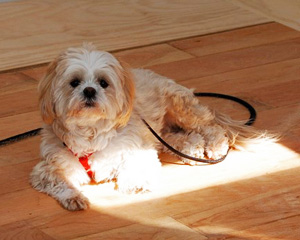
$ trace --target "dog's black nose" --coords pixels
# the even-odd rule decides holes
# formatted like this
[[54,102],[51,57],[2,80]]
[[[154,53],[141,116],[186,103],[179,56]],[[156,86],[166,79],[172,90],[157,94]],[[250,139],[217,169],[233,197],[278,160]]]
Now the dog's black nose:
[[94,98],[96,94],[96,90],[92,87],[86,87],[83,91],[85,97],[89,99],[90,99]]

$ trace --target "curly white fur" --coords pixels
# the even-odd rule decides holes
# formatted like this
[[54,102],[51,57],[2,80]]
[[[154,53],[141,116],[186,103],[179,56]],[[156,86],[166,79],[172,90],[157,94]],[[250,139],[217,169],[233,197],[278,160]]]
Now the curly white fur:
[[[80,210],[88,207],[88,200],[77,190],[76,186],[89,183],[90,179],[74,153],[80,156],[93,153],[89,160],[96,182],[115,180],[117,190],[124,192],[137,192],[151,190],[158,184],[161,165],[158,156],[158,151],[165,151],[140,119],[144,119],[173,146],[187,154],[200,157],[218,158],[226,153],[230,146],[242,145],[247,142],[249,138],[259,139],[262,134],[252,128],[245,126],[211,110],[207,107],[200,104],[198,99],[194,97],[193,91],[177,84],[172,80],[154,73],[148,70],[136,69],[130,69],[109,53],[98,51],[91,45],[86,45],[82,48],[71,48],[59,55],[51,64],[46,75],[39,84],[40,107],[45,125],[42,134],[41,153],[42,161],[35,166],[31,174],[31,183],[33,187],[52,196],[64,207],[69,210]],[[95,89],[95,96],[89,99],[83,94],[86,88]],[[102,79],[109,85],[103,87],[100,83]],[[71,82],[75,80],[80,84],[74,87]],[[182,159],[185,163],[194,164],[194,162]]]

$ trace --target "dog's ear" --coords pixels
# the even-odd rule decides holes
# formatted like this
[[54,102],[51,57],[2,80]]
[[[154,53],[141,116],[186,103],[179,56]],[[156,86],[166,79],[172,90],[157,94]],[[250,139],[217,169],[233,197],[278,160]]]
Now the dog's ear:
[[39,83],[38,89],[39,97],[39,102],[40,110],[43,121],[47,124],[51,124],[55,118],[55,108],[53,100],[53,95],[52,90],[53,92],[52,86],[53,88],[53,82],[56,76],[56,70],[58,63],[58,58],[51,63],[50,64],[48,68],[45,76],[43,77]]
[[119,63],[120,63],[121,67],[117,72],[122,82],[125,96],[125,100],[124,102],[123,109],[119,115],[117,119],[117,127],[121,127],[126,125],[131,115],[132,109],[133,109],[133,105],[135,94],[135,88],[134,84],[133,75],[128,64],[118,59]]

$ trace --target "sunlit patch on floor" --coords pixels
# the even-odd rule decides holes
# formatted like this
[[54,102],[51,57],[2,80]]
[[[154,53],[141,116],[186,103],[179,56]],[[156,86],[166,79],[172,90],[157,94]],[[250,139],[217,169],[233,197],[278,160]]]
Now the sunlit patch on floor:
[[231,151],[227,159],[221,163],[213,165],[193,166],[183,165],[172,156],[167,156],[163,155],[162,160],[163,164],[161,182],[160,186],[153,192],[138,194],[124,194],[120,193],[114,189],[115,185],[113,182],[96,185],[88,185],[82,187],[83,194],[90,200],[93,209],[98,209],[111,214],[110,210],[119,207],[151,200],[165,198],[171,196],[190,192],[206,188],[252,178],[281,171],[300,166],[300,159],[298,154],[278,143],[273,143],[266,145],[254,146],[253,150],[245,152]]

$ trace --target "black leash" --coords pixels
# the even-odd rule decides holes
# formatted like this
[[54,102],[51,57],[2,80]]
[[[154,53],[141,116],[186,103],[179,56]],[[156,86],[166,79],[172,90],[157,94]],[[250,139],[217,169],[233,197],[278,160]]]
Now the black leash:
[[[221,162],[226,158],[228,154],[230,149],[228,149],[227,153],[222,157],[218,159],[203,159],[190,156],[183,153],[175,149],[171,146],[158,135],[143,118],[142,120],[144,123],[156,138],[166,147],[172,152],[177,155],[184,158],[195,161],[210,164],[215,164]],[[243,100],[239,98],[232,96],[223,94],[215,93],[195,93],[193,94],[197,97],[213,97],[225,99],[233,101],[238,103],[242,105],[246,108],[247,108],[250,114],[249,120],[244,124],[248,126],[249,126],[253,124],[256,119],[256,112],[255,110],[250,104]]]
[[27,138],[38,135],[42,129],[43,128],[36,128],[38,129],[31,130],[27,132],[23,133],[7,138],[0,141],[0,146],[2,146],[10,144]]
[[250,126],[253,124],[256,119],[256,111],[253,107],[252,105],[251,105],[247,102],[239,98],[229,95],[222,94],[216,93],[203,93],[197,92],[199,93],[194,93],[195,96],[200,97],[212,97],[224,99],[230,100],[238,103],[242,105],[246,108],[247,108],[250,114],[249,119],[245,124],[245,125]]
[[[256,119],[256,112],[255,110],[250,104],[243,100],[239,98],[232,96],[223,94],[215,93],[195,93],[193,94],[197,97],[213,97],[225,99],[233,101],[238,103],[242,105],[246,108],[247,108],[250,114],[249,120],[244,124],[249,126],[253,124]],[[149,125],[144,119],[142,119],[145,124],[155,137],[165,146],[171,151],[177,155],[181,157],[189,159],[195,161],[204,163],[213,164],[221,162],[227,157],[229,150],[228,151],[224,156],[219,159],[214,160],[212,159],[205,159],[197,158],[184,154],[179,151],[175,149],[163,140]],[[41,129],[42,128],[39,128],[23,133],[4,139],[0,141],[0,146],[1,146],[16,142],[20,140],[25,139],[29,137],[38,135],[40,133]]]

